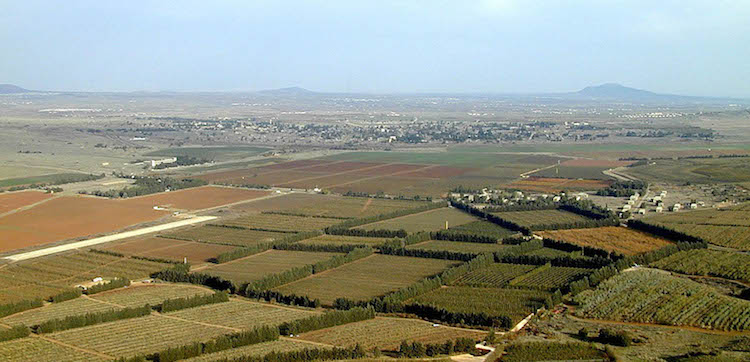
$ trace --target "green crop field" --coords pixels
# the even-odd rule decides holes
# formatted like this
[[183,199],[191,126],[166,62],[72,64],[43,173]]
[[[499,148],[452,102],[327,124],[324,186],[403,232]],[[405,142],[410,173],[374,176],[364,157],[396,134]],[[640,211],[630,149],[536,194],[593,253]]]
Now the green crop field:
[[522,211],[504,212],[492,213],[495,215],[503,219],[523,226],[530,227],[538,225],[566,224],[570,223],[588,221],[589,219],[581,215],[563,210],[535,210],[533,211]]
[[456,226],[450,226],[449,230],[457,232],[478,235],[492,237],[499,239],[501,239],[518,233],[495,224],[484,220],[479,220]]
[[655,267],[684,274],[712,276],[738,280],[750,283],[750,255],[733,252],[729,252],[700,249],[679,252],[656,262],[652,264]]
[[47,362],[63,362],[106,361],[109,359],[85,352],[69,347],[39,338],[28,337],[26,338],[18,339],[4,342],[0,342],[0,360],[9,361],[24,361]]
[[410,285],[426,277],[438,274],[443,270],[458,263],[444,260],[384,255],[376,254],[301,280],[290,283],[275,289],[283,293],[306,295],[312,298],[319,298],[323,304],[331,305],[336,298],[343,297],[355,300],[364,300],[385,294]]
[[453,286],[445,288],[440,288],[413,298],[411,302],[443,308],[451,312],[476,313],[486,313],[490,315],[502,315],[510,317],[514,324],[543,306],[544,299],[551,294],[544,291],[534,290],[491,288],[476,288],[460,286]]
[[368,350],[374,347],[385,350],[395,350],[402,340],[415,341],[426,343],[440,343],[462,337],[479,340],[485,337],[486,333],[456,328],[451,328],[440,326],[435,328],[431,323],[419,320],[381,317],[377,318],[301,334],[299,339],[320,343],[339,346],[352,346],[358,343]]
[[0,188],[10,187],[23,185],[38,184],[58,185],[63,184],[84,181],[92,179],[92,175],[81,173],[57,173],[45,175],[4,179],[0,180]]
[[232,299],[228,302],[213,304],[181,310],[167,314],[168,315],[191,321],[220,325],[222,326],[241,329],[251,329],[267,325],[275,325],[319,314],[321,312],[298,308],[265,304],[238,299]]
[[598,167],[576,166],[566,166],[557,166],[533,173],[532,176],[543,177],[557,178],[580,179],[612,180],[612,178],[602,173],[604,171],[612,167]]
[[700,237],[709,242],[714,244],[747,251],[750,250],[750,211],[744,210],[745,206],[741,205],[734,208],[722,209],[689,211],[644,218],[643,221],[648,223],[665,226],[690,235]]
[[49,338],[68,344],[102,353],[116,357],[125,357],[156,352],[170,347],[188,344],[195,342],[208,340],[223,334],[233,333],[231,329],[219,328],[157,315],[151,315],[143,317],[128,319],[67,330],[50,334]]
[[361,226],[355,229],[374,230],[382,229],[395,230],[403,229],[410,233],[422,231],[433,231],[444,230],[446,225],[447,220],[448,226],[465,224],[477,220],[476,218],[468,214],[452,208],[440,208],[424,212],[382,221]]
[[420,201],[394,200],[373,198],[353,197],[343,197],[322,200],[318,202],[299,207],[280,211],[285,213],[311,216],[318,216],[342,218],[359,218],[389,213],[401,210],[415,208],[423,206],[426,202]]
[[328,234],[300,241],[299,244],[312,245],[364,245],[375,246],[381,244],[391,239],[386,238],[364,237],[341,236],[337,235],[326,235]]
[[268,275],[282,272],[296,267],[313,264],[319,261],[325,260],[339,254],[323,252],[309,252],[274,250],[270,250],[258,254],[226,263],[213,266],[200,270],[200,272],[221,277],[231,281],[239,285],[260,279]]
[[275,239],[285,237],[289,233],[252,230],[226,227],[211,225],[204,225],[196,227],[182,230],[163,235],[164,237],[182,240],[186,240],[227,245],[246,246],[251,246],[271,241]]
[[222,225],[232,226],[250,229],[257,229],[267,231],[296,232],[318,230],[342,222],[342,220],[330,218],[294,216],[271,214],[256,214],[224,221]]
[[499,244],[464,242],[460,242],[441,240],[430,240],[423,242],[407,246],[407,249],[432,250],[443,251],[447,251],[467,253],[475,253],[477,254],[482,253],[495,252],[510,247],[507,245]]
[[145,154],[145,156],[164,157],[190,157],[200,159],[205,159],[209,161],[224,161],[255,156],[270,150],[270,148],[263,147],[243,146],[224,146],[222,147],[193,147],[171,148],[154,151]]
[[496,263],[484,268],[475,270],[468,273],[457,280],[452,284],[459,286],[484,287],[504,287],[512,280],[535,269],[538,266],[530,265],[525,265],[501,263]]
[[3,324],[12,325],[23,324],[29,326],[37,325],[48,320],[89,313],[96,313],[116,309],[120,309],[120,307],[81,297],[75,299],[57,303],[52,303],[44,306],[6,317],[0,320]]
[[297,341],[290,339],[280,339],[280,340],[249,345],[217,352],[183,360],[183,362],[212,362],[225,359],[230,360],[237,358],[250,356],[251,357],[262,357],[272,352],[281,353],[301,350],[307,348],[319,348],[322,346],[307,342]]
[[631,322],[650,323],[727,330],[750,330],[750,301],[723,295],[711,287],[694,282],[688,279],[671,276],[664,272],[651,270],[634,270],[617,275],[605,281],[594,290],[581,292],[575,299],[579,306],[576,312],[579,316],[591,318]]
[[171,284],[151,284],[149,285],[131,286],[127,288],[113,290],[92,295],[89,298],[106,303],[109,303],[126,307],[139,307],[148,304],[153,306],[162,303],[165,299],[183,298],[198,295],[203,295],[212,293],[209,289],[193,285]]
[[526,255],[533,256],[550,257],[552,258],[559,257],[587,258],[586,256],[580,255],[580,252],[576,253],[573,253],[545,247],[537,249],[531,251],[523,254]]
[[558,267],[545,265],[516,278],[509,282],[509,285],[534,289],[539,289],[553,291],[556,289],[561,288],[576,280],[580,279],[590,274],[593,270],[589,269],[568,267]]

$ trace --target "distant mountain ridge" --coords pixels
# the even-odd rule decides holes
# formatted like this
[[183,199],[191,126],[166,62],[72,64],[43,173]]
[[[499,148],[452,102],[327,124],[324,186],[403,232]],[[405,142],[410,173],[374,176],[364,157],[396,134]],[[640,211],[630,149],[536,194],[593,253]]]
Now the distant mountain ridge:
[[0,84],[0,94],[9,94],[26,93],[31,92],[31,91],[12,84]]
[[607,83],[595,86],[589,86],[582,89],[577,92],[573,93],[573,96],[600,99],[610,99],[648,101],[675,101],[680,100],[687,101],[692,100],[707,99],[711,97],[699,97],[657,93],[645,90],[625,86],[615,83]]
[[299,87],[287,87],[285,88],[271,89],[258,91],[258,93],[269,95],[288,96],[297,96],[314,95],[319,93],[312,91],[307,89]]

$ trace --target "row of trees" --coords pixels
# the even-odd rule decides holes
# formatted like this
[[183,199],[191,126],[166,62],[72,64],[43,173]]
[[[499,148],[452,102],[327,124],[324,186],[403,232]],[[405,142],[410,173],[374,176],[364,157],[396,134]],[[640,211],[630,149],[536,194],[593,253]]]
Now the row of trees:
[[406,237],[408,233],[404,229],[394,230],[383,229],[373,230],[356,229],[340,228],[336,228],[332,227],[326,229],[326,233],[332,235],[354,236],[357,237],[368,237],[391,238],[402,238]]
[[628,197],[635,194],[637,192],[639,193],[644,192],[648,184],[643,181],[617,181],[613,183],[613,184],[606,188],[600,189],[595,193],[598,195],[603,196],[624,197]]
[[394,200],[402,200],[425,201],[432,201],[432,196],[426,196],[416,195],[408,197],[403,195],[399,195],[394,197],[387,196],[383,193],[372,194],[364,192],[356,192],[349,190],[342,195],[344,196],[355,197],[372,198]]
[[706,242],[704,239],[678,231],[665,225],[651,224],[640,220],[632,219],[628,221],[628,227],[666,238],[675,241],[681,242],[702,243]]
[[581,252],[585,256],[607,258],[615,260],[622,258],[624,255],[614,252],[610,252],[602,249],[586,246],[582,246],[574,244],[556,240],[545,238],[543,241],[543,246],[549,248],[569,252]]
[[298,334],[306,332],[356,322],[375,318],[375,310],[371,307],[366,308],[354,308],[347,310],[341,310],[331,311],[326,313],[292,321],[283,323],[279,326],[279,330],[282,335],[289,335]]
[[280,292],[271,290],[263,290],[245,289],[245,296],[251,298],[262,299],[268,302],[273,302],[311,308],[317,308],[321,307],[321,303],[319,299],[312,299],[307,296],[299,296],[295,294],[284,294]]
[[359,343],[350,348],[307,348],[302,350],[285,352],[271,352],[263,356],[245,356],[231,359],[218,360],[222,362],[296,362],[316,361],[337,360],[349,360],[358,359],[366,357],[366,353],[364,349]]
[[120,177],[129,178],[136,178],[133,186],[126,187],[120,190],[96,191],[86,192],[88,191],[80,191],[79,193],[112,198],[124,198],[145,195],[162,192],[169,190],[173,191],[175,190],[202,186],[208,184],[204,180],[184,178],[178,179],[167,177],[141,176],[129,176],[119,175]]
[[168,299],[156,308],[156,310],[163,313],[196,307],[204,305],[219,303],[229,301],[228,294],[223,291],[219,291],[212,294],[206,295],[197,295],[188,297]]
[[[291,234],[285,236],[272,242],[255,244],[256,245],[241,248],[237,248],[220,254],[211,260],[212,262],[221,264],[233,260],[241,258],[267,250],[274,247],[279,247],[285,245],[293,245],[298,241],[311,238],[322,235],[321,231],[316,230],[316,231],[303,232]],[[232,226],[221,225],[225,227],[230,227]]]
[[308,217],[316,218],[335,219],[348,220],[353,218],[351,217],[332,216],[328,215],[312,215],[305,213],[299,212],[277,211],[263,211],[262,214],[267,214],[287,216]]
[[34,299],[32,300],[24,300],[12,303],[0,305],[0,318],[17,313],[35,308],[41,307],[43,304],[42,300],[38,299]]
[[82,290],[79,288],[72,288],[63,291],[57,294],[52,296],[49,300],[54,303],[75,299],[82,295]]
[[403,358],[413,358],[432,357],[440,355],[447,355],[458,352],[461,353],[466,353],[474,351],[476,342],[469,338],[459,338],[454,341],[449,340],[441,344],[428,344],[424,345],[419,342],[413,342],[410,344],[405,340],[401,342],[398,351],[398,357]]
[[538,265],[550,264],[553,266],[569,267],[586,268],[599,268],[611,264],[612,260],[605,258],[596,257],[590,258],[577,258],[568,256],[554,257],[550,257],[534,255],[515,255],[499,254],[497,260],[498,262],[515,264]]
[[477,313],[469,312],[455,312],[449,311],[443,308],[431,305],[418,303],[415,303],[404,306],[404,312],[412,314],[431,320],[436,320],[451,324],[455,324],[490,327],[504,329],[510,329],[512,326],[512,319],[504,315],[490,315],[484,312]]
[[202,285],[218,290],[234,293],[237,288],[233,283],[220,277],[201,273],[189,273],[190,264],[176,264],[169,268],[151,274],[151,277],[170,282],[181,283],[188,283]]
[[91,295],[110,290],[125,287],[130,285],[131,281],[127,278],[118,277],[113,279],[108,282],[94,285],[90,287],[85,291],[87,295]]
[[467,253],[442,250],[414,249],[408,249],[399,247],[395,248],[384,245],[379,247],[379,248],[381,254],[402,256],[438,259],[451,260],[468,261],[472,259],[476,256],[476,253]]
[[465,232],[444,231],[431,232],[431,239],[436,240],[444,240],[460,242],[485,243],[489,244],[493,244],[497,243],[497,238],[469,233]]
[[354,227],[394,218],[422,212],[447,206],[444,202],[430,202],[421,207],[398,210],[393,212],[362,218],[347,220],[341,223],[326,228],[326,233],[333,234],[328,230],[341,229],[349,229]]
[[10,329],[0,329],[0,342],[7,341],[15,339],[27,337],[30,333],[30,329],[24,325],[19,325],[11,327]]
[[48,320],[31,328],[36,332],[40,334],[48,333],[97,324],[118,320],[134,318],[151,314],[151,308],[148,304],[141,307],[131,308],[127,308],[96,313],[89,313],[82,315],[74,315],[63,318]]

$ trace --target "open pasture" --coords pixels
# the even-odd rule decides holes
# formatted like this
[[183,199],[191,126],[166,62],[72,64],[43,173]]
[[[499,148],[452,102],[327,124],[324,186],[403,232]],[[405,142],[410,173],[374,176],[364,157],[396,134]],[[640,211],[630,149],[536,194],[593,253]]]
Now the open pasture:
[[702,249],[694,249],[680,252],[660,260],[652,264],[655,267],[676,272],[685,274],[711,276],[739,280],[750,284],[750,255],[741,253]]
[[165,211],[153,210],[152,205],[148,207],[128,202],[128,200],[115,200],[90,197],[65,196],[55,198],[29,209],[23,210],[0,218],[0,233],[4,242],[0,246],[0,252],[4,252],[74,238],[115,231],[128,226],[156,220],[169,214]]
[[165,300],[169,299],[191,297],[190,296],[211,294],[213,292],[206,288],[188,284],[148,284],[132,285],[127,288],[122,288],[95,294],[88,297],[97,301],[125,307],[138,307],[146,304],[153,305],[161,304]]
[[367,351],[375,347],[382,350],[397,350],[401,340],[416,341],[423,343],[441,343],[463,337],[479,340],[485,337],[486,333],[474,330],[447,327],[443,326],[434,327],[431,323],[420,320],[382,317],[376,317],[375,319],[367,320],[305,333],[301,334],[299,339],[344,347],[350,347],[360,343]]
[[413,298],[409,302],[427,305],[445,309],[451,312],[476,313],[486,313],[492,316],[502,315],[510,317],[514,324],[543,306],[544,300],[550,294],[544,291],[535,290],[492,288],[476,288],[460,286],[453,286],[434,290]]
[[433,231],[444,230],[446,227],[446,221],[449,226],[466,224],[477,220],[477,218],[453,208],[439,208],[423,212],[377,222],[357,227],[355,229],[374,230],[384,229],[391,230],[398,230],[403,229],[410,233],[425,231]]
[[223,334],[233,333],[230,329],[215,327],[192,322],[155,315],[134,318],[67,330],[50,334],[48,337],[58,341],[116,357],[127,357],[156,352],[171,347],[189,344],[193,342],[204,341]]
[[750,330],[750,301],[723,295],[711,287],[683,278],[671,276],[663,271],[641,269],[621,273],[601,283],[596,289],[583,292],[576,297],[579,306],[576,312],[579,316],[590,318],[630,322],[649,323],[737,331]]
[[602,180],[568,179],[564,178],[555,178],[532,177],[518,180],[506,185],[507,188],[515,189],[538,192],[556,193],[564,190],[579,191],[595,190],[607,187],[613,182]]
[[299,244],[310,245],[366,245],[374,247],[391,239],[386,238],[366,237],[341,236],[337,235],[326,235],[328,234],[300,241]]
[[213,362],[225,359],[231,360],[237,358],[249,356],[254,357],[262,357],[272,352],[281,353],[302,350],[306,348],[319,348],[322,346],[306,342],[298,341],[290,339],[278,339],[280,340],[249,345],[217,352],[183,360],[183,362]]
[[178,261],[182,261],[186,258],[191,263],[207,261],[224,252],[234,249],[232,246],[209,244],[189,241],[177,240],[159,237],[146,237],[113,244],[99,249],[107,250],[124,254]]
[[161,235],[166,238],[171,238],[212,244],[242,246],[251,246],[271,241],[289,235],[288,233],[242,229],[208,224],[192,227]]
[[27,361],[50,362],[85,362],[92,361],[96,362],[110,360],[107,358],[89,353],[39,338],[29,337],[8,341],[0,342],[0,360],[9,361]]
[[532,289],[536,289],[552,291],[566,286],[572,282],[582,278],[590,274],[593,270],[583,268],[548,266],[545,265],[537,268],[510,281],[508,285]]
[[27,191],[0,193],[0,214],[2,214],[23,207],[31,205],[50,198],[55,195],[35,190],[27,190]]
[[427,241],[407,246],[407,249],[429,250],[458,252],[465,253],[473,253],[477,254],[484,253],[493,253],[499,251],[508,247],[509,246],[497,243],[493,244],[485,243],[461,242],[442,240],[430,240]]
[[181,310],[166,314],[168,315],[191,321],[213,324],[240,329],[251,329],[267,325],[275,325],[320,314],[318,311],[292,307],[267,304],[238,299],[230,299],[230,301]]
[[509,282],[537,268],[537,266],[531,265],[527,265],[500,263],[495,263],[487,267],[480,269],[474,270],[466,274],[454,282],[453,285],[461,286],[480,287],[496,287],[498,288],[506,286]]
[[213,265],[199,271],[200,272],[218,276],[231,281],[238,285],[251,282],[262,278],[268,275],[282,272],[297,267],[313,264],[319,261],[325,260],[337,254],[338,253],[316,252],[308,252],[277,250],[269,250],[248,257],[217,265]]
[[276,288],[279,292],[306,295],[312,298],[319,298],[323,304],[331,305],[336,298],[342,297],[354,300],[365,300],[391,292],[410,285],[426,277],[438,274],[445,269],[459,263],[451,261],[375,254],[327,271]]
[[542,237],[570,243],[582,246],[592,247],[615,252],[627,255],[633,255],[642,253],[661,248],[672,243],[668,240],[658,237],[634,229],[612,226],[608,227],[542,231],[538,233]]
[[132,204],[151,208],[155,206],[167,207],[172,209],[191,210],[197,210],[215,207],[258,198],[269,195],[269,191],[223,187],[209,186],[203,186],[201,187],[191,188],[131,198],[122,201]]
[[166,268],[166,264],[143,260],[119,257],[84,251],[56,255],[19,262],[0,269],[0,304],[19,300],[37,298],[45,299],[77,284],[98,277],[108,278],[119,277],[134,279],[146,277],[152,273]]
[[395,212],[396,211],[415,208],[423,206],[426,202],[402,200],[394,200],[374,198],[350,197],[326,197],[306,205],[281,211],[291,214],[322,217],[347,218],[360,218]]
[[570,223],[587,221],[589,219],[581,215],[567,211],[554,209],[552,210],[516,211],[508,212],[498,212],[493,214],[505,220],[527,227],[533,227],[539,225],[566,224]]
[[312,231],[320,229],[343,222],[339,219],[316,217],[297,216],[273,214],[254,214],[224,221],[221,225],[266,231],[291,232]]
[[496,224],[483,220],[475,221],[455,226],[450,226],[449,229],[451,231],[468,234],[472,234],[497,238],[498,239],[502,239],[517,234],[517,232],[504,228]]

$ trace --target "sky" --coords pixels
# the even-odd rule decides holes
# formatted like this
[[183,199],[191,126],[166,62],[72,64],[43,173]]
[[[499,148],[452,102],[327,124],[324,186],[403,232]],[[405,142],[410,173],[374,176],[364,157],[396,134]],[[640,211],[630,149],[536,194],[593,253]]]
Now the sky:
[[750,97],[750,0],[615,1],[611,0],[436,0],[204,1],[87,1],[0,0],[0,82],[37,90],[118,91],[249,91],[296,86],[316,91],[382,93],[442,92],[447,93],[521,93],[574,91],[590,85],[613,82],[658,92],[688,95]]

